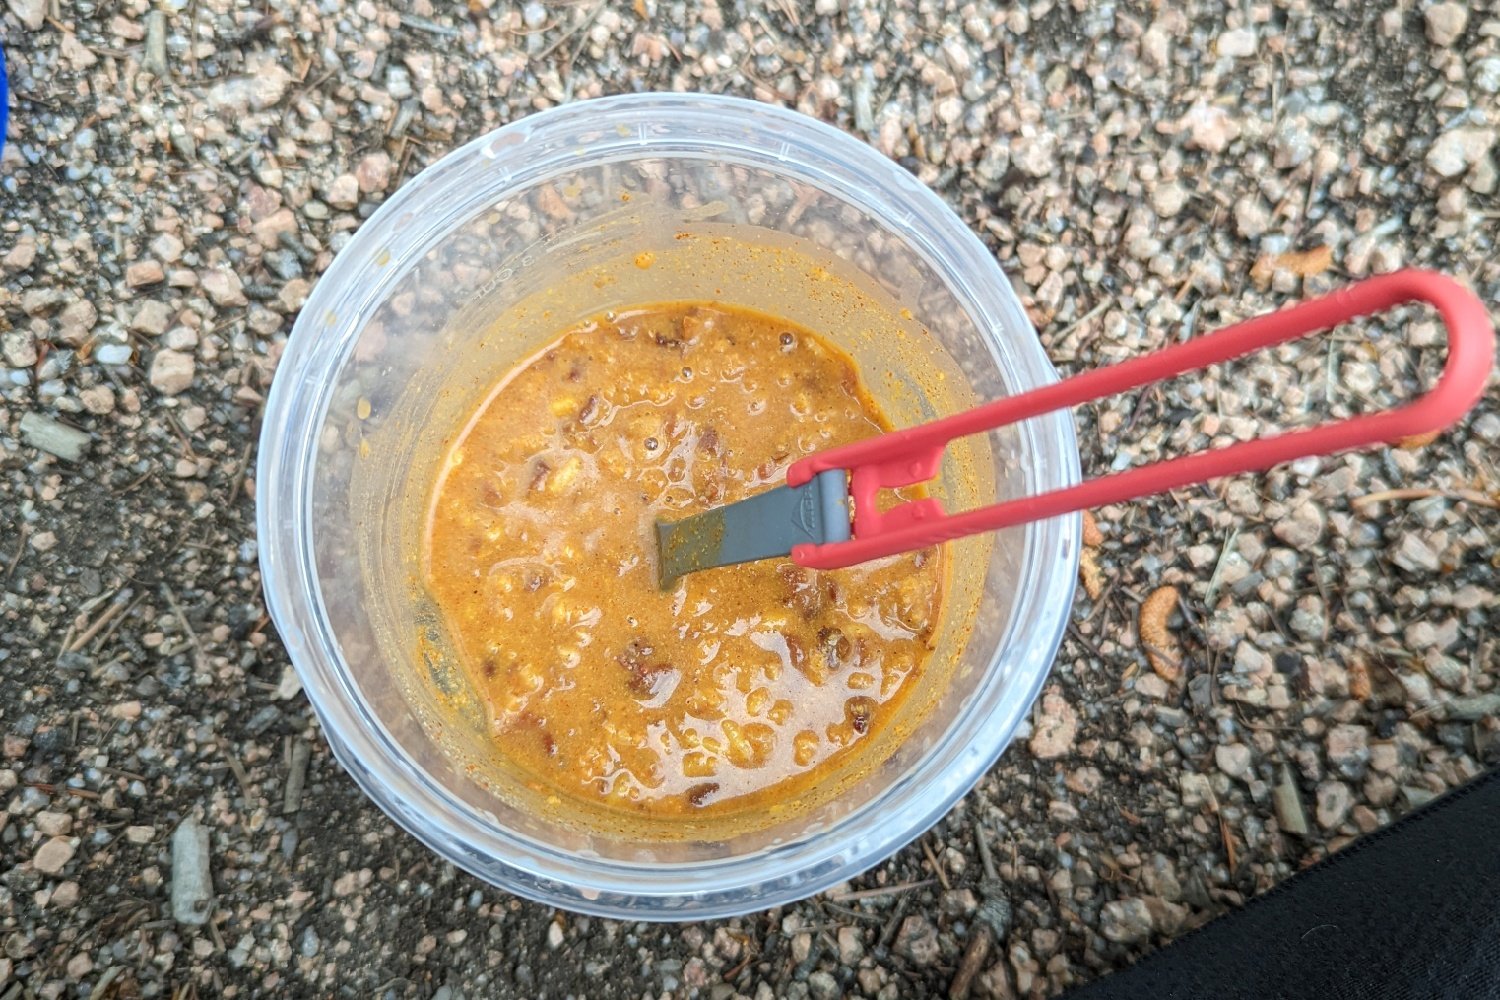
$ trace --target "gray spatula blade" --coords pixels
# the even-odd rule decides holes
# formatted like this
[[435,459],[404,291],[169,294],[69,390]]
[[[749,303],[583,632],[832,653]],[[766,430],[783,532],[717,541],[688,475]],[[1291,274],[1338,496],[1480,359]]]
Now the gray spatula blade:
[[670,588],[680,576],[703,569],[789,555],[795,545],[807,543],[818,544],[845,541],[850,537],[847,480],[843,469],[822,472],[800,487],[781,486],[731,504],[674,522],[656,521],[659,584],[663,590]]

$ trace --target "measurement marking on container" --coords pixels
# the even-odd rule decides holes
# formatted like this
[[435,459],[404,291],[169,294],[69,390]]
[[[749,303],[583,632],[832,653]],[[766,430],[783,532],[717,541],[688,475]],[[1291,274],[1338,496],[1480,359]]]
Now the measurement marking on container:
[[516,275],[516,266],[523,267],[528,267],[535,262],[535,257],[530,254],[524,254],[518,259],[514,259],[515,266],[508,265],[500,268],[493,273],[489,279],[463,300],[466,305],[484,297],[496,290],[500,285],[511,280]]

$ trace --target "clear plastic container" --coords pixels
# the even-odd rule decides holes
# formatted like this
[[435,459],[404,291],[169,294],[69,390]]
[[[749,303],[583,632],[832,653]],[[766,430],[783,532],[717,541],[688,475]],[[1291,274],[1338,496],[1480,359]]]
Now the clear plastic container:
[[[952,544],[954,577],[934,668],[874,767],[844,777],[819,804],[729,836],[613,830],[606,822],[564,822],[514,794],[485,769],[481,713],[439,714],[435,694],[465,702],[463,678],[443,654],[441,621],[412,589],[426,483],[452,429],[486,386],[574,320],[612,307],[671,299],[708,298],[762,309],[825,332],[852,353],[885,412],[900,426],[1052,381],[1055,376],[1005,276],[979,241],[931,190],[854,138],[793,112],[736,99],[694,95],[635,95],[573,104],[529,117],[464,146],[407,183],[344,247],[302,311],[277,373],[265,416],[257,479],[260,557],[269,607],[336,756],[386,813],[452,863],[517,894],[573,910],[634,919],[696,919],[736,914],[804,897],[858,874],[921,834],[987,771],[1024,719],[1051,665],[1071,606],[1081,525],[1071,516]],[[1060,413],[954,446],[933,492],[954,509],[1076,483],[1079,463],[1070,416]]]

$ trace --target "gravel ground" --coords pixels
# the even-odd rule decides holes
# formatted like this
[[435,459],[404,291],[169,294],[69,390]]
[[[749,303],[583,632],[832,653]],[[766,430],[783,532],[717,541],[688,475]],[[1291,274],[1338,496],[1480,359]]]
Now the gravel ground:
[[[1413,264],[1447,269],[1496,302],[1500,22],[1485,4],[1366,5],[1353,0],[995,5],[831,0],[749,3],[262,0],[5,0],[1,19],[15,105],[0,173],[0,870],[0,998],[141,996],[626,997],[1047,996],[1117,969],[1500,760],[1500,656],[1497,652],[1500,408],[1495,389],[1458,429],[1423,446],[1324,460],[1098,512],[1073,623],[1031,727],[971,795],[928,836],[848,886],[792,907],[719,923],[660,927],[587,919],[520,902],[440,863],[368,803],[331,758],[264,613],[253,542],[253,442],[263,397],[297,308],[348,235],[402,182],[454,145],[539,107],[645,87],[731,92],[797,107],[860,135],[943,193],[992,248],[1017,283],[1057,364],[1070,372],[1118,359],[1365,274]],[[1085,466],[1097,470],[1407,396],[1441,364],[1441,328],[1415,312],[1080,412]]]

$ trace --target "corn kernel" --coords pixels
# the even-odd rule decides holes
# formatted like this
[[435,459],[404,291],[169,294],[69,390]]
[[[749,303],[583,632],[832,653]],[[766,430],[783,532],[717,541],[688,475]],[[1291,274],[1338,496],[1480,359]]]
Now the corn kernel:
[[582,458],[577,455],[571,455],[564,463],[548,476],[546,484],[547,491],[554,494],[560,494],[566,491],[577,477],[582,468]]
[[713,756],[702,751],[693,751],[684,755],[682,762],[682,771],[684,776],[692,778],[703,778],[715,776],[717,772],[717,759]]
[[819,746],[819,739],[816,733],[811,730],[803,730],[797,734],[794,740],[794,760],[798,767],[807,767],[815,760]]
[[889,670],[882,675],[880,685],[881,698],[886,699],[892,696],[901,685],[904,679],[904,674]]
[[770,727],[760,723],[750,723],[741,728],[731,722],[725,722],[723,726],[728,742],[727,755],[732,763],[741,768],[754,768],[763,765],[769,757],[775,742],[775,733]]

